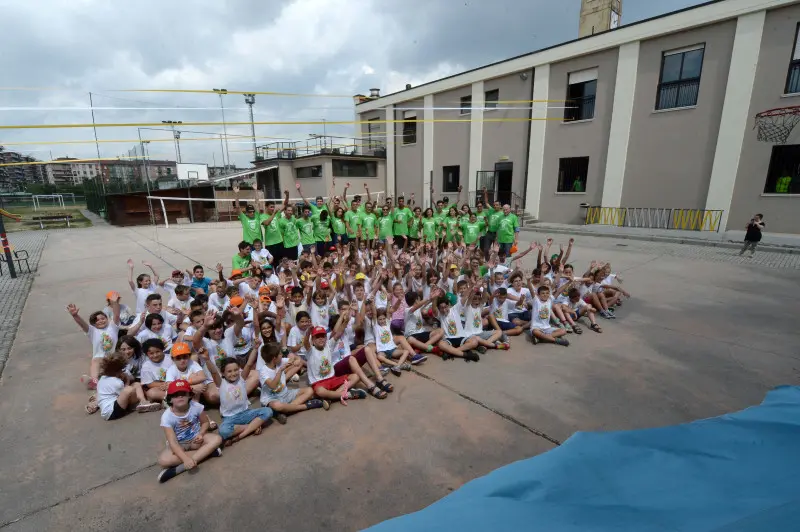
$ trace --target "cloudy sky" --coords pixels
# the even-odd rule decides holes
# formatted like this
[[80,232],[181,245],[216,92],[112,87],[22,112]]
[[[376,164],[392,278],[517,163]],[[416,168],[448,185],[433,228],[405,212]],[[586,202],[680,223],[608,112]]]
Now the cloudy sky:
[[[296,97],[256,96],[255,121],[332,121],[353,119],[352,98],[346,97],[379,86],[384,94],[485,64],[576,38],[580,0],[145,0],[130,2],[95,0],[38,0],[34,2],[0,0],[0,33],[3,43],[1,124],[90,124],[89,95],[92,91],[96,123],[142,123],[166,120],[222,122],[217,95],[207,94],[114,91],[121,89],[226,89],[346,96],[342,97]],[[95,157],[92,128],[68,129],[13,129],[0,131],[0,145],[46,160],[52,156]],[[695,0],[623,0],[623,25],[702,2]],[[98,138],[125,142],[100,144],[101,157],[125,155],[134,147],[139,131],[136,126],[98,128]],[[182,161],[221,164],[220,141],[181,140]],[[323,125],[256,125],[256,136],[299,140],[323,131]],[[243,95],[227,95],[224,102],[227,122],[249,121]],[[248,140],[231,138],[227,146],[233,163],[246,167],[253,156]],[[151,158],[175,158],[173,142],[152,142],[149,149]],[[200,133],[184,132],[182,138],[206,139],[222,133],[221,125],[191,127]],[[168,131],[140,130],[146,140],[172,139]],[[353,125],[328,126],[327,134],[352,135]],[[249,126],[228,126],[228,135],[249,135]],[[88,141],[92,143],[59,144],[54,141]],[[33,141],[47,143],[16,145],[10,143]],[[260,137],[259,145],[273,141]]]

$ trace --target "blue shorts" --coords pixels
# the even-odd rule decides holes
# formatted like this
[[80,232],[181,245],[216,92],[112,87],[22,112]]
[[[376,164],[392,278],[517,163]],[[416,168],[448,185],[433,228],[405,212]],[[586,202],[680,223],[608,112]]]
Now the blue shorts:
[[509,320],[513,322],[514,319],[519,319],[523,321],[531,321],[531,312],[526,310],[527,311],[511,313],[508,314]]
[[513,323],[506,321],[496,320],[498,324],[498,325],[502,331],[505,331],[513,329],[516,327]]
[[265,407],[259,408],[250,408],[232,416],[224,417],[219,427],[219,435],[225,440],[231,438],[234,432],[235,426],[240,425],[247,425],[256,419],[261,419],[263,422],[272,417],[273,413],[272,409]]
[[393,358],[393,354],[396,350],[396,348],[393,348],[393,349],[385,351],[379,352],[379,354],[381,354],[385,356],[386,358],[391,359]]

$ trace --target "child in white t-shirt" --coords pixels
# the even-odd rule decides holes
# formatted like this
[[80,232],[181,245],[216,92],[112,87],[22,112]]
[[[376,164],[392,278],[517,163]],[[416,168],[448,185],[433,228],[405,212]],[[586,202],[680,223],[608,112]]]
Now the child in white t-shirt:
[[173,345],[171,353],[173,364],[167,371],[166,376],[166,381],[171,382],[177,380],[185,380],[190,383],[194,395],[193,399],[197,401],[204,400],[205,404],[210,405],[219,405],[220,397],[219,389],[212,379],[208,378],[201,365],[191,359],[191,349],[188,343],[183,342],[179,342]]
[[214,310],[217,314],[221,314],[230,304],[230,298],[228,295],[228,287],[226,283],[220,283],[215,284],[215,291],[210,295],[208,300],[209,308]]
[[[408,343],[404,336],[395,336],[392,334],[391,327],[386,308],[378,308],[376,311],[376,317],[375,321],[370,323],[373,331],[376,352],[378,361],[390,367],[390,371],[397,376],[401,376],[401,371],[411,371],[412,365],[408,360],[415,354],[412,347]],[[423,355],[417,355],[423,358],[417,364],[428,358]]]
[[256,265],[262,268],[271,263],[273,259],[273,257],[267,249],[263,247],[263,242],[259,239],[255,239],[253,242],[253,247],[251,251],[251,256],[252,264]]
[[137,314],[145,311],[145,303],[148,296],[156,293],[156,289],[158,285],[159,278],[157,274],[150,263],[143,261],[142,264],[150,269],[153,275],[154,280],[147,274],[141,274],[137,277],[135,283],[133,278],[134,264],[133,259],[128,259],[127,264],[129,268],[129,285],[136,298],[136,305],[135,309]]
[[113,353],[118,339],[120,310],[118,302],[120,297],[117,292],[108,293],[113,316],[110,320],[103,311],[96,311],[90,315],[88,324],[80,315],[78,307],[71,303],[67,305],[66,309],[70,314],[75,322],[90,339],[92,346],[92,357],[89,374],[83,376],[81,380],[90,389],[95,389],[100,375],[100,362],[107,355]]
[[478,339],[473,336],[467,337],[464,332],[463,326],[458,311],[451,306],[448,296],[438,297],[436,302],[436,306],[440,323],[444,332],[445,338],[439,342],[438,346],[443,353],[441,359],[446,360],[452,357],[457,357],[462,358],[467,361],[472,361],[476,362],[480,360],[479,355],[472,350],[477,348],[479,344]]
[[290,352],[295,354],[305,360],[307,360],[308,351],[303,340],[312,326],[309,314],[305,311],[299,311],[296,316],[296,325],[291,328],[289,332],[286,345]]
[[173,364],[171,358],[165,357],[164,352],[164,345],[162,341],[156,338],[151,338],[142,343],[142,349],[148,359],[142,365],[140,380],[148,400],[161,402],[165,399],[168,387],[166,376],[167,371]]
[[178,380],[170,383],[167,392],[167,401],[170,406],[162,415],[160,424],[164,431],[167,442],[167,448],[159,454],[158,463],[164,468],[157,478],[162,483],[185,471],[193,469],[205,459],[211,456],[221,457],[222,438],[216,434],[209,434],[210,424],[202,404],[191,401],[191,386],[186,380]]
[[[136,382],[128,382],[130,377],[125,374],[125,370],[127,363],[125,356],[117,352],[109,355],[101,360],[101,369],[102,375],[97,384],[97,407],[100,411],[102,419],[110,421],[126,416],[132,408],[141,413],[161,410],[161,402],[153,403],[149,402],[146,398],[141,384]],[[92,413],[88,405],[87,412]]]
[[532,342],[544,341],[564,346],[568,346],[569,342],[562,337],[568,333],[565,329],[552,327],[550,323],[552,315],[552,300],[550,296],[550,290],[548,286],[544,285],[538,287],[537,292],[537,297],[533,299],[531,329],[530,328]]
[[322,399],[330,401],[339,401],[346,406],[348,400],[359,399],[365,399],[367,395],[366,391],[352,387],[359,382],[359,377],[353,373],[335,376],[334,361],[328,345],[328,338],[327,329],[320,327],[309,328],[303,339],[307,353],[308,380],[317,396]]
[[167,309],[175,314],[179,314],[188,315],[190,311],[190,306],[191,302],[190,297],[190,291],[188,287],[181,285],[175,288],[173,296],[168,300]]
[[303,387],[296,389],[287,387],[287,380],[296,374],[302,366],[300,359],[281,358],[281,346],[276,343],[266,343],[260,349],[260,356],[263,364],[259,366],[259,379],[261,386],[261,405],[272,409],[277,421],[281,423],[286,423],[286,415],[318,408],[330,409],[330,402],[314,398],[314,390],[310,387]]
[[159,314],[148,314],[144,321],[145,327],[136,334],[136,338],[141,342],[145,341],[152,338],[159,339],[164,345],[165,352],[169,353],[172,347],[173,331],[170,325],[164,322],[163,317]]
[[511,322],[509,318],[509,314],[507,294],[507,289],[504,287],[498,287],[492,292],[490,310],[487,318],[490,326],[493,328],[499,328],[502,332],[508,336],[516,336],[520,335],[524,332],[524,328]]

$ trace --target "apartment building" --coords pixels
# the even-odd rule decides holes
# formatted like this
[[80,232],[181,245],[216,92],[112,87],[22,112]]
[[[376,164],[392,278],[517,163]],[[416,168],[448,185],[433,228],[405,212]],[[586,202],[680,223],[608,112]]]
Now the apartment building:
[[587,206],[652,210],[688,209],[715,214],[717,231],[741,230],[754,213],[764,213],[770,232],[800,234],[800,127],[782,144],[760,142],[754,129],[755,113],[775,108],[800,105],[800,0],[718,0],[592,35],[381,97],[357,97],[355,110],[360,136],[386,143],[386,190],[407,196],[413,192],[428,204],[444,194],[453,198],[460,184],[473,202],[485,185],[493,198],[519,206],[542,222],[581,224],[587,220]]

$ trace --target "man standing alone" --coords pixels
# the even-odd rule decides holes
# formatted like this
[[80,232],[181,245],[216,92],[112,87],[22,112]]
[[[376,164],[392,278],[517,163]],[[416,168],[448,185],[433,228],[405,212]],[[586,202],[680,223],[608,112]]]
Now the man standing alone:
[[764,229],[765,225],[762,214],[756,214],[749,222],[746,228],[746,233],[743,246],[739,254],[741,257],[749,247],[751,253],[750,256],[753,257],[755,253],[756,248],[762,237],[762,230]]

